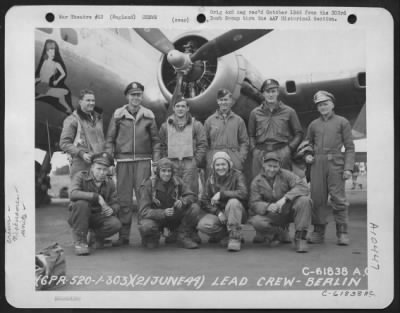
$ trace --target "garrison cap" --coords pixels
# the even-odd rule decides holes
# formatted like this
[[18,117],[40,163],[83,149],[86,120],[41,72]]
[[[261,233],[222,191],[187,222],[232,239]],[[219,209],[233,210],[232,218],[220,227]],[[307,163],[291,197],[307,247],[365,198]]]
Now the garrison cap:
[[232,92],[227,89],[223,88],[222,88],[218,90],[217,95],[217,99],[223,98],[224,97],[228,95],[232,95]]
[[131,82],[130,85],[129,83],[125,89],[124,94],[126,95],[131,92],[135,92],[142,93],[144,91],[144,87],[141,83],[137,82]]
[[103,152],[99,153],[92,155],[91,160],[92,164],[96,163],[101,164],[105,166],[109,167],[114,165],[114,161],[112,156],[108,153],[106,152]]
[[261,92],[265,92],[263,91],[271,89],[275,88],[279,88],[279,82],[277,80],[273,79],[268,79],[264,81],[261,87]]
[[278,162],[281,162],[281,160],[279,156],[274,152],[268,152],[264,154],[262,159],[264,163],[265,162],[266,162],[270,160],[274,160]]
[[317,92],[316,92],[313,98],[314,103],[317,104],[324,101],[329,100],[333,102],[335,102],[335,97],[330,93],[326,91],[321,90]]
[[187,101],[182,95],[178,95],[176,99],[174,104],[173,105],[174,108],[176,104],[180,102],[186,102],[187,107],[188,106],[188,102]]

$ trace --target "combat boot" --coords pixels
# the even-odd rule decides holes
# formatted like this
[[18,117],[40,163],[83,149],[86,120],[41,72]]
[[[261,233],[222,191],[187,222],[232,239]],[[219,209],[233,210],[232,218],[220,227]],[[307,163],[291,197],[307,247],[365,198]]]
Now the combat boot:
[[90,254],[90,250],[87,239],[87,234],[81,233],[75,233],[73,234],[74,240],[74,251],[75,255],[80,256],[84,255],[88,255]]
[[103,238],[99,238],[94,232],[95,231],[90,230],[88,233],[87,239],[88,245],[91,248],[97,249],[101,249],[105,248],[106,244],[108,245],[112,242],[111,241]]
[[256,231],[256,233],[252,241],[255,244],[261,244],[265,242],[266,242],[266,236],[260,232]]
[[228,251],[235,252],[240,251],[241,245],[241,232],[240,227],[235,227],[229,231],[229,239],[227,249]]
[[129,240],[130,239],[126,238],[119,237],[116,241],[112,243],[112,246],[117,247],[125,245],[129,245]]
[[122,225],[122,227],[119,233],[119,237],[118,240],[112,243],[112,246],[117,247],[125,245],[129,245],[129,241],[130,225]]
[[[219,243],[224,244],[220,242],[223,240],[225,240],[225,238],[229,238],[228,237],[228,233],[226,229],[224,228],[223,230],[218,233],[214,234],[215,235],[210,235],[209,240],[208,238],[208,243],[215,244],[215,243]],[[226,240],[226,244],[227,244],[227,239]],[[226,245],[224,246],[226,247]]]
[[315,224],[314,226],[314,230],[310,236],[307,240],[308,243],[315,244],[320,244],[324,243],[324,239],[325,235],[326,224]]
[[289,226],[287,225],[285,225],[282,230],[279,237],[280,242],[287,244],[292,242],[291,239],[289,231]]
[[180,246],[186,249],[196,249],[199,247],[197,243],[191,239],[190,235],[186,233],[180,233],[178,236],[177,241],[179,245]]
[[168,236],[165,237],[165,244],[172,244],[177,242],[178,234],[179,233],[175,230],[169,230]]
[[336,224],[336,234],[338,239],[337,240],[337,245],[345,246],[349,245],[350,241],[347,231],[347,224]]
[[194,233],[193,231],[190,235],[190,238],[196,243],[199,245],[203,242],[202,241],[196,230]]
[[308,252],[308,248],[306,236],[307,236],[307,231],[296,231],[295,236],[295,242],[296,252],[299,253],[306,253]]

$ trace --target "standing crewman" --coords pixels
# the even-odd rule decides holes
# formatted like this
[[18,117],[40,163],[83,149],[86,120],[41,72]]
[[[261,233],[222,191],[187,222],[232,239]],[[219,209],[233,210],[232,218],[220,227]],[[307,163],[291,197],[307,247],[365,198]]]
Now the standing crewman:
[[119,239],[116,245],[125,245],[129,244],[129,240],[133,209],[133,188],[137,199],[139,198],[139,188],[143,181],[151,176],[151,161],[156,162],[160,159],[160,142],[155,117],[152,111],[142,106],[144,86],[137,82],[131,82],[125,89],[124,93],[128,103],[114,112],[109,125],[107,134],[105,147],[108,152],[112,154],[117,161],[116,171],[117,181],[117,191],[121,207],[119,215],[122,225],[119,235]]
[[214,153],[212,165],[212,171],[207,180],[200,202],[203,213],[197,226],[198,230],[210,236],[209,242],[221,242],[222,245],[227,247],[228,251],[240,251],[242,238],[242,225],[247,218],[246,211],[243,204],[247,199],[248,194],[245,180],[243,174],[239,171],[233,168],[233,162],[227,153],[223,151]]
[[[250,139],[250,149],[252,152],[252,178],[259,174],[262,169],[262,158],[265,152],[276,152],[281,161],[281,167],[288,170],[292,170],[291,155],[295,152],[303,137],[303,130],[295,110],[280,101],[279,84],[275,79],[268,79],[263,82],[261,88],[265,101],[250,113],[248,125],[248,132]],[[288,228],[282,235],[282,242],[287,243],[291,243]],[[260,239],[256,232],[256,242]]]
[[176,176],[180,177],[183,181],[191,190],[197,196],[199,192],[198,173],[198,167],[203,163],[207,148],[207,142],[203,125],[189,114],[189,107],[187,101],[180,97],[173,106],[174,113],[166,119],[168,120],[162,124],[159,133],[161,144],[161,153],[162,157],[167,157],[172,161],[175,166],[176,172]]
[[239,171],[243,171],[243,165],[247,157],[249,146],[249,140],[245,123],[241,117],[236,114],[231,110],[233,103],[232,93],[226,89],[219,89],[217,95],[218,110],[205,121],[204,126],[209,146],[209,150],[207,153],[207,172],[211,172],[213,155],[218,151],[225,151],[230,157],[233,163],[233,167]]
[[96,248],[102,248],[104,245],[104,239],[111,236],[119,231],[121,227],[119,219],[115,216],[118,212],[120,207],[118,202],[116,190],[114,182],[112,178],[108,176],[109,171],[109,167],[114,165],[113,157],[105,152],[92,155],[91,160],[92,163],[89,171],[81,171],[72,177],[70,192],[70,216],[68,220],[73,232],[74,246],[76,255],[85,255],[90,254],[87,237],[90,228],[95,235]]
[[295,110],[280,101],[279,84],[275,79],[266,79],[262,85],[261,90],[265,100],[261,105],[257,107],[250,113],[248,127],[248,132],[250,139],[250,148],[253,154],[252,163],[252,174],[253,178],[258,174],[262,168],[262,157],[265,152],[276,152],[282,161],[282,168],[291,170],[291,154],[296,150],[302,139],[303,135],[303,131],[299,119]]
[[86,89],[80,91],[79,104],[76,110],[64,120],[63,128],[60,138],[60,148],[65,152],[69,154],[71,158],[70,175],[71,179],[77,172],[84,170],[89,170],[91,163],[91,156],[96,153],[103,152],[105,142],[103,128],[103,120],[101,114],[94,111],[95,107],[95,95],[93,91]]
[[[251,184],[250,193],[249,208],[251,217],[248,222],[255,228],[256,232],[267,238],[270,244],[280,240],[277,238],[288,223],[294,221],[295,231],[295,239],[296,251],[300,253],[308,251],[306,236],[311,222],[312,202],[309,196],[309,190],[304,180],[288,170],[281,169],[281,161],[276,152],[268,152],[263,158],[263,169],[261,173],[254,178]],[[255,243],[261,243],[263,240]]]
[[168,158],[163,158],[158,162],[155,175],[145,181],[141,186],[139,204],[139,229],[142,240],[142,245],[147,248],[155,248],[159,245],[160,235],[166,227],[169,231],[169,236],[166,237],[165,242],[167,244],[178,242],[183,248],[192,249],[198,248],[199,239],[196,234],[196,226],[200,209],[196,202],[197,197],[180,178],[174,175],[174,165]]
[[[305,161],[311,165],[311,197],[314,203],[312,223],[314,226],[314,230],[309,239],[310,243],[323,243],[325,234],[328,195],[333,208],[333,213],[336,224],[337,245],[349,245],[348,228],[348,210],[349,204],[346,198],[345,189],[345,181],[351,177],[355,158],[355,149],[352,137],[351,128],[349,121],[343,117],[335,114],[333,110],[335,105],[335,97],[330,93],[326,91],[319,91],[315,94],[313,99],[321,116],[315,120],[309,125],[306,138],[312,145],[314,149],[314,157],[310,154],[306,156]],[[342,153],[343,145],[346,150]]]

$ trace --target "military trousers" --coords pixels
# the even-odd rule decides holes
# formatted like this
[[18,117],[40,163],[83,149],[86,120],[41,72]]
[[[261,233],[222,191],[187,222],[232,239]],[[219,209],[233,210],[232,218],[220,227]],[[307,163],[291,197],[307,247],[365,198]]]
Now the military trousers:
[[301,196],[294,199],[294,201],[285,204],[282,209],[282,213],[271,213],[269,212],[265,215],[255,215],[250,218],[249,222],[254,228],[257,232],[264,233],[268,233],[272,230],[277,226],[281,226],[283,227],[292,222],[294,222],[295,227],[295,231],[307,231],[311,223],[312,206],[312,202],[310,198],[306,196]]
[[151,160],[139,160],[141,161],[118,162],[116,167],[117,183],[117,194],[120,205],[118,217],[120,219],[122,226],[120,233],[120,238],[129,239],[133,213],[134,210],[133,205],[133,191],[135,191],[136,198],[139,199],[139,194],[140,186],[151,174]]
[[330,200],[333,211],[333,214],[336,224],[348,224],[348,210],[349,204],[346,198],[345,189],[345,180],[343,179],[344,165],[344,159],[342,155],[315,154],[314,162],[311,167],[311,197],[314,203],[312,218],[312,224],[326,224],[329,211],[328,206],[328,196],[330,196]]
[[235,199],[229,199],[225,207],[224,212],[227,219],[226,225],[222,224],[218,217],[216,215],[208,213],[201,217],[201,218],[197,225],[197,229],[202,232],[212,237],[218,237],[222,234],[228,232],[232,230],[240,230],[242,225],[246,220],[246,213],[244,208],[242,204],[239,200]]
[[190,190],[196,194],[196,197],[199,193],[199,179],[198,170],[195,159],[191,157],[189,158],[184,158],[181,160],[175,159],[171,159],[174,165],[175,171],[175,175],[179,177],[184,181],[182,182],[188,186],[189,186]]
[[70,203],[70,214],[68,222],[71,227],[73,231],[73,235],[74,241],[78,241],[85,240],[90,228],[96,235],[96,237],[100,239],[109,237],[113,235],[118,232],[121,228],[121,224],[118,218],[114,216],[110,216],[106,217],[101,214],[101,208],[98,206],[92,206],[88,201],[84,200],[79,200]]
[[139,225],[139,229],[142,239],[153,241],[159,241],[162,230],[167,227],[170,231],[176,231],[181,234],[186,235],[196,231],[196,227],[199,217],[201,211],[199,205],[195,203],[185,210],[180,211],[172,216],[166,216],[161,220],[155,220],[147,218],[140,220]]

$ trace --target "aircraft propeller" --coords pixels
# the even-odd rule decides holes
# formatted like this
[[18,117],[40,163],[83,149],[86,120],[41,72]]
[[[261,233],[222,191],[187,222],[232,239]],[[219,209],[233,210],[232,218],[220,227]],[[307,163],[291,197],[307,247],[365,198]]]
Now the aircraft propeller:
[[241,48],[272,31],[271,29],[236,29],[228,31],[204,44],[195,51],[187,52],[183,52],[176,50],[174,46],[166,36],[158,29],[135,28],[134,30],[147,42],[156,49],[167,55],[167,59],[169,63],[174,69],[176,73],[176,84],[170,104],[170,109],[175,102],[182,94],[181,88],[185,77],[198,77],[197,73],[201,73],[204,67],[202,62],[205,61],[218,58],[233,52]]

